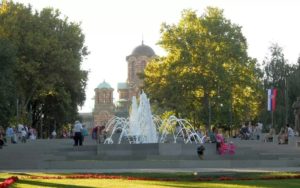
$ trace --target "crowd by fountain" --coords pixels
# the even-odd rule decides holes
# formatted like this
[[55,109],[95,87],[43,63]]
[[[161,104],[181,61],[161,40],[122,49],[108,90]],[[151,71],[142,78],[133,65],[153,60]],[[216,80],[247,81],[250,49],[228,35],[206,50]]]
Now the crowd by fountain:
[[122,143],[138,144],[153,143],[175,143],[179,142],[188,143],[203,143],[203,137],[197,133],[193,127],[188,121],[184,119],[180,119],[174,116],[170,116],[169,118],[163,119],[152,115],[151,109],[150,102],[145,93],[143,91],[139,98],[139,106],[136,97],[132,98],[131,112],[129,118],[117,117],[110,119],[106,126],[107,137],[104,142],[105,144]]

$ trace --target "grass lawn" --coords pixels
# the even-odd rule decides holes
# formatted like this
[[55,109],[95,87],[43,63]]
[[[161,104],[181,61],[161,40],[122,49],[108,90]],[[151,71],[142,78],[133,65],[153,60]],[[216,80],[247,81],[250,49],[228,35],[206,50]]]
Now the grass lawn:
[[[82,178],[77,179],[72,178],[70,179],[65,177],[74,174],[34,173],[0,173],[0,182],[3,182],[5,178],[13,176],[18,176],[19,180],[10,187],[15,188],[33,188],[42,187],[83,188],[112,188],[116,187],[145,188],[169,188],[167,187],[181,188],[220,188],[224,187],[229,188],[247,188],[262,187],[266,188],[287,187],[300,187],[300,179],[286,179],[264,180],[258,180],[262,177],[272,176],[273,177],[278,176],[282,177],[296,175],[292,173],[252,173],[220,174],[197,174],[197,175],[190,173],[138,173],[106,174],[114,177],[114,179],[92,178],[88,179]],[[222,181],[218,180],[219,177],[251,178],[254,180],[244,180]],[[212,181],[195,180],[198,178],[213,178]],[[142,177],[143,178],[149,178],[153,180],[136,180]],[[129,180],[128,176],[135,180]],[[48,179],[41,179],[45,177]],[[57,179],[57,177],[61,178],[63,179]],[[295,174],[299,176],[299,173]]]

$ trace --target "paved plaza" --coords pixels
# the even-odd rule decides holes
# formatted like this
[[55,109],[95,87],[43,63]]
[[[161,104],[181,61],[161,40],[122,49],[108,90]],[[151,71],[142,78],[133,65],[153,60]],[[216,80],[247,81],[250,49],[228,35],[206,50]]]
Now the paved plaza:
[[[104,172],[249,172],[284,171],[300,171],[300,148],[295,146],[298,139],[287,145],[279,145],[274,142],[266,143],[261,141],[251,140],[244,140],[232,139],[237,147],[236,153],[232,156],[227,154],[223,156],[216,154],[215,149],[215,144],[205,144],[206,149],[204,159],[200,160],[197,155],[196,150],[197,145],[192,144],[184,145],[175,145],[167,148],[168,151],[164,151],[162,155],[155,155],[147,154],[143,151],[139,152],[131,153],[116,148],[121,146],[96,144],[95,141],[88,138],[82,147],[73,147],[73,139],[58,139],[30,140],[26,143],[9,144],[0,150],[0,171],[4,172],[13,171],[52,172],[93,172],[97,173]],[[104,158],[103,147],[110,147],[114,152],[107,152]],[[155,146],[147,145],[150,149]],[[129,146],[124,145],[124,149]]]

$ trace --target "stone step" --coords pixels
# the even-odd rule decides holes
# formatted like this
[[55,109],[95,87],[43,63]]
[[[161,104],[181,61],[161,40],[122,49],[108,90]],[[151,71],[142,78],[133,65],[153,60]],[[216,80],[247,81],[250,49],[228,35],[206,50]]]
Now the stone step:
[[[235,141],[236,147],[236,151],[235,155],[227,155],[221,156],[216,153],[216,144],[205,144],[204,160],[199,160],[198,156],[196,152],[197,145],[192,144],[180,145],[161,145],[157,150],[156,146],[146,145],[97,145],[92,140],[85,142],[83,146],[77,147],[73,147],[73,139],[56,139],[54,140],[42,140],[28,141],[27,143],[9,144],[0,150],[0,169],[65,169],[82,169],[89,168],[93,169],[102,168],[167,168],[211,167],[213,168],[230,167],[271,167],[300,166],[299,157],[300,149],[290,145],[279,145],[275,143],[266,143],[253,141]],[[100,150],[105,148],[111,153],[105,154]],[[133,152],[125,149],[135,148]]]

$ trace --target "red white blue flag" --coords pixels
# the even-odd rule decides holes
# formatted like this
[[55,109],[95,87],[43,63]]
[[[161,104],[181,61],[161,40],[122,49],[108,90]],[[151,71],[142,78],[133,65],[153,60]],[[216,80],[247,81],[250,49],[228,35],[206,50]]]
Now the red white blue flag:
[[271,89],[268,89],[268,111],[275,111],[276,107],[276,103],[277,89],[275,88]]

